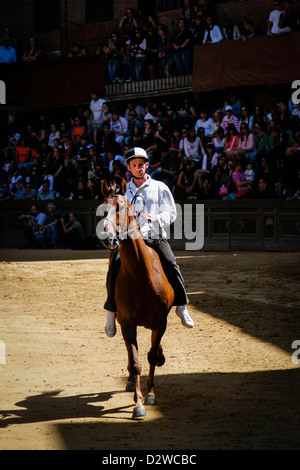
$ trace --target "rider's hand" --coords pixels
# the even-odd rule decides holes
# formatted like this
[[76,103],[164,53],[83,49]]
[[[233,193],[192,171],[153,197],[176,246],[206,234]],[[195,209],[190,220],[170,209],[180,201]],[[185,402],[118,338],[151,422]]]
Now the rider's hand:
[[142,218],[145,220],[147,220],[154,223],[157,222],[157,217],[154,215],[152,215],[148,213],[144,214],[142,214]]

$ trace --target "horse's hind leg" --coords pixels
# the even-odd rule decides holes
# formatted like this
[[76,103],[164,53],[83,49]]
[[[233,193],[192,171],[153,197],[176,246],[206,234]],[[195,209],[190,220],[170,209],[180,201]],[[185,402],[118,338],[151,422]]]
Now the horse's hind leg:
[[138,355],[138,349],[136,335],[136,328],[122,327],[122,332],[128,353],[128,366],[130,374],[130,378],[132,378],[134,387],[134,397],[135,405],[133,413],[133,418],[145,416],[145,409],[143,405],[143,398],[140,385],[140,379],[142,371],[142,367]]
[[155,405],[157,402],[156,397],[154,391],[154,381],[155,367],[164,365],[165,359],[160,341],[165,331],[165,327],[161,330],[152,331],[152,345],[150,350],[148,354],[148,360],[150,365],[150,369],[147,381],[147,396],[144,404],[151,405]]

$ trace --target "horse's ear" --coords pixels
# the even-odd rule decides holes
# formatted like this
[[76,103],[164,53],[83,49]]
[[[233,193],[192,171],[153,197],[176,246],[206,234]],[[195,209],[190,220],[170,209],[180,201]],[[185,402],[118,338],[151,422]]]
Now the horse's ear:
[[106,180],[104,179],[102,182],[101,188],[103,196],[106,197],[108,196],[111,191],[110,187],[108,185]]
[[120,190],[120,194],[124,195],[126,192],[127,188],[127,184],[125,179],[123,177],[121,184]]

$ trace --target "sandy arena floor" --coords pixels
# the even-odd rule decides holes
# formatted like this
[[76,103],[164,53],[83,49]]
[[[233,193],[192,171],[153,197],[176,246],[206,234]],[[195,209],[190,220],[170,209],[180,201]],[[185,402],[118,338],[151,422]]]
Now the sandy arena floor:
[[[0,369],[1,408],[0,415],[0,450],[41,449],[159,450],[246,449],[300,449],[299,414],[300,366],[292,361],[293,351],[297,363],[300,356],[291,344],[300,338],[299,266],[300,254],[286,253],[218,253],[184,252],[176,253],[185,281],[190,300],[190,312],[195,322],[194,330],[182,328],[173,308],[169,315],[168,328],[162,342],[166,358],[166,364],[156,372],[157,407],[147,407],[147,416],[141,420],[132,420],[133,394],[124,391],[127,374],[127,356],[119,328],[116,337],[110,340],[104,333],[105,317],[103,310],[108,254],[104,249],[94,252],[8,250],[0,250],[1,319],[0,342],[2,362]],[[140,328],[138,338],[143,371],[143,389],[148,371],[147,354],[150,344],[150,332]]]

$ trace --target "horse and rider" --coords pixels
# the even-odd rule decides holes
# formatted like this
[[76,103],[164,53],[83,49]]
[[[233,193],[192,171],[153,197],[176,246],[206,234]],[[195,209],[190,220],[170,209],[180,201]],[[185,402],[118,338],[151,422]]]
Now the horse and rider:
[[[143,417],[146,413],[144,404],[153,405],[157,403],[154,391],[154,378],[155,368],[164,364],[165,360],[161,340],[166,330],[168,313],[174,305],[183,325],[188,328],[192,328],[194,323],[187,310],[188,300],[182,276],[174,255],[166,238],[165,228],[176,220],[176,207],[172,194],[167,186],[163,183],[152,179],[146,172],[150,162],[144,149],[135,147],[127,155],[127,164],[133,179],[127,184],[123,179],[119,190],[114,185],[110,188],[104,180],[102,191],[105,198],[100,207],[101,227],[100,237],[104,245],[110,249],[110,261],[107,276],[107,299],[104,306],[107,311],[106,333],[110,338],[116,335],[116,318],[120,326],[128,354],[128,369],[129,375],[126,390],[134,392],[134,403],[133,418]],[[145,401],[141,390],[142,365],[139,360],[137,334],[138,325],[151,330],[151,346],[147,356],[150,367],[147,383],[147,395]]]
[[[175,257],[167,240],[165,228],[172,224],[175,221],[177,214],[175,202],[169,187],[162,182],[155,180],[146,172],[149,165],[149,160],[146,152],[143,148],[135,147],[128,152],[126,160],[127,165],[132,177],[127,186],[125,196],[133,209],[134,214],[138,219],[140,232],[146,244],[152,248],[158,255],[166,276],[174,291],[174,298],[173,305],[176,306],[176,313],[180,318],[183,326],[190,328],[194,327],[194,323],[188,312],[187,306],[188,300],[184,285],[184,281]],[[107,298],[104,307],[107,312],[107,319],[105,329],[107,336],[114,337],[116,333],[116,315],[117,307],[115,299],[115,286],[121,263],[118,247],[111,254],[106,284],[107,288]]]

